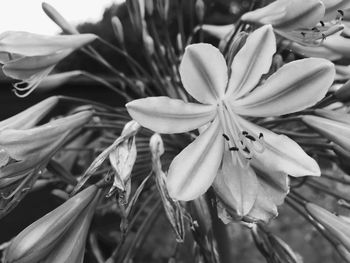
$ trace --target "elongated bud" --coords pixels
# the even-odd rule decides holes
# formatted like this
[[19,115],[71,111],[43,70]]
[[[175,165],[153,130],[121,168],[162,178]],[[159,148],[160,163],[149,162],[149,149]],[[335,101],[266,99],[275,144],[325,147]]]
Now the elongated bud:
[[333,149],[336,154],[338,158],[337,157],[338,164],[343,171],[349,174],[350,172],[350,151],[348,151],[338,145],[333,145]]
[[205,2],[204,4],[203,0],[196,0],[195,5],[195,11],[197,18],[200,24],[201,23],[202,23],[204,18],[205,12]]
[[143,42],[145,47],[147,51],[150,55],[154,54],[155,50],[154,41],[152,37],[150,36],[146,30],[144,30],[143,35]]
[[79,33],[76,28],[69,23],[56,9],[49,4],[45,2],[42,3],[42,8],[48,17],[60,27],[65,33],[72,34],[79,34]]
[[84,75],[83,71],[77,70],[74,71],[71,71],[60,73],[50,75],[43,79],[37,87],[36,90],[40,92],[48,92],[60,87],[68,82],[72,79],[78,76]]
[[225,57],[228,64],[229,65],[231,65],[234,58],[239,51],[244,45],[246,42],[248,35],[246,32],[240,32],[232,43],[231,42]]
[[143,0],[126,0],[126,5],[128,10],[129,16],[133,29],[135,32],[137,39],[141,39],[142,37],[143,30],[144,12],[144,4]]
[[88,235],[91,222],[97,205],[101,195],[101,189],[95,195],[94,199],[90,203],[79,216],[74,223],[66,233],[60,242],[55,247],[45,259],[45,262],[50,263],[58,263],[83,262],[84,258],[85,246],[86,240]]
[[153,0],[145,0],[145,10],[148,16],[152,16],[154,8]]
[[164,152],[164,147],[163,142],[160,135],[156,133],[151,137],[150,142],[150,147],[152,156],[153,170],[155,174],[157,187],[159,191],[167,217],[176,235],[177,242],[183,242],[185,233],[183,216],[181,204],[177,201],[174,201],[169,195],[166,185],[166,176],[162,169],[160,157]]
[[350,98],[350,80],[348,80],[343,86],[334,93],[334,96],[339,100],[343,102],[348,102]]
[[270,232],[269,232],[258,225],[253,225],[252,232],[253,238],[257,247],[266,258],[267,260],[272,258],[274,259],[278,259],[278,262],[299,263],[303,262],[301,257],[292,250],[288,244],[278,237]]
[[155,0],[157,10],[159,14],[159,15],[163,21],[167,21],[168,20],[168,16],[170,4],[170,1],[168,0]]
[[125,45],[124,38],[124,32],[122,24],[120,20],[117,16],[113,16],[111,21],[114,33],[115,36],[120,46],[124,46]]
[[313,129],[327,138],[332,141],[338,144],[342,147],[347,150],[350,150],[350,140],[349,142],[350,134],[350,125],[347,123],[337,121],[320,117],[312,116],[303,116],[302,119],[304,123],[305,123]]
[[11,129],[26,129],[34,127],[42,118],[46,116],[49,111],[56,106],[60,99],[56,96],[52,97],[46,99],[27,109],[7,119],[0,122],[0,130]]
[[94,198],[98,190],[96,186],[91,186],[70,199],[54,210],[32,224],[25,229],[13,239],[9,247],[7,248],[5,258],[5,263],[30,262],[38,262],[46,257],[59,242],[63,236],[70,228],[78,217]]
[[350,250],[350,224],[346,222],[346,221],[331,213],[327,210],[317,205],[311,203],[307,203],[309,204],[306,204],[306,209],[310,215],[316,219],[319,222],[336,238],[344,245],[349,252]]

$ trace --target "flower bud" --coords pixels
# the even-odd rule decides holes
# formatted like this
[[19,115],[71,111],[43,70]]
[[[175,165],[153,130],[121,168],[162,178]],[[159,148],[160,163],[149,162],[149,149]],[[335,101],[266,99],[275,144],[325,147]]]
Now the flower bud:
[[60,206],[32,224],[25,229],[12,240],[5,254],[5,263],[13,263],[38,262],[44,259],[50,254],[64,237],[72,231],[77,231],[71,228],[84,211],[93,200],[99,189],[95,186],[91,186],[65,202]]
[[63,73],[52,74],[43,79],[37,87],[36,90],[40,92],[47,92],[52,91],[59,87],[60,87],[65,84],[73,78],[80,76],[84,74],[83,71],[78,70],[74,70],[74,71],[63,72]]
[[145,10],[148,16],[152,16],[154,8],[153,0],[145,0]]
[[[325,118],[308,115],[302,117],[303,122],[322,135],[328,139],[338,144],[346,150],[350,150],[350,124],[348,123],[338,121]],[[342,115],[346,118],[348,116]]]
[[50,159],[62,146],[70,137],[73,132],[80,128],[91,119],[92,113],[86,111],[52,121],[48,123],[34,128],[23,130],[7,129],[0,131],[0,148],[1,152],[0,179],[0,190],[1,194],[0,199],[0,218],[4,216],[13,209],[28,192]]
[[168,19],[169,9],[170,5],[170,1],[168,0],[155,0],[155,4],[160,17],[163,21],[167,21]]
[[56,95],[55,97],[50,97],[21,112],[7,119],[0,122],[0,131],[7,129],[28,129],[33,127],[44,117],[45,117],[48,112],[57,105],[59,99]]
[[344,85],[335,92],[334,91],[334,96],[340,101],[344,102],[348,102],[350,98],[350,80],[348,80]]
[[195,11],[197,18],[200,24],[201,22],[202,24],[203,18],[204,20],[205,10],[205,2],[204,4],[203,0],[196,0],[195,5]]
[[120,46],[124,46],[125,44],[124,37],[124,33],[123,26],[120,20],[117,16],[113,16],[111,21],[114,34]]
[[63,31],[64,32],[70,34],[79,34],[79,33],[76,28],[69,23],[56,9],[49,4],[45,2],[42,3],[42,8],[43,10],[50,19],[60,27]]
[[331,213],[327,210],[317,205],[311,203],[307,203],[306,205],[306,209],[310,215],[314,218],[321,224],[340,242],[346,247],[346,249],[350,251],[350,224],[344,220],[337,216]]

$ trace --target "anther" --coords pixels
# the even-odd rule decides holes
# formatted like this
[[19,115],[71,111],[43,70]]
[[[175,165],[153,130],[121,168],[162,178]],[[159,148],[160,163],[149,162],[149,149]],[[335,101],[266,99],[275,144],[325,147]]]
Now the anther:
[[252,136],[248,134],[244,136],[252,141],[256,141],[256,139]]
[[320,34],[322,35],[322,40],[325,40],[326,39],[326,35],[324,33]]
[[248,148],[246,147],[242,150],[245,152],[249,154],[250,154],[250,152]]
[[306,34],[305,32],[301,32],[301,34],[304,38]]
[[337,10],[338,13],[342,16],[344,16],[344,11],[342,10]]
[[320,31],[317,27],[313,27],[311,30],[316,32],[320,32]]
[[244,135],[248,135],[248,132],[246,131],[242,131],[243,136]]
[[264,137],[263,134],[264,133],[259,133],[259,139],[262,139]]
[[324,28],[325,25],[323,21],[320,21],[321,26],[323,26]]
[[222,134],[222,136],[226,139],[224,140],[229,141],[230,140],[228,136],[226,134]]
[[230,147],[229,150],[232,151],[238,151],[240,150],[236,147]]

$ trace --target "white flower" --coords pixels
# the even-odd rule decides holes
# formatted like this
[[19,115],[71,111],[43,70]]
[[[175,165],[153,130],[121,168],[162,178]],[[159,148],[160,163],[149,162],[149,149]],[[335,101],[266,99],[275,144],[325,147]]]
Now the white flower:
[[268,72],[276,46],[274,32],[269,24],[257,30],[248,37],[246,43],[236,55],[231,66],[232,75],[228,76],[228,69],[224,58],[218,49],[208,44],[197,44],[187,47],[180,66],[181,78],[186,91],[200,103],[187,103],[183,101],[166,97],[151,97],[132,101],[126,105],[131,116],[143,126],[160,133],[178,133],[190,131],[208,125],[206,129],[174,159],[169,168],[167,182],[169,193],[173,198],[181,200],[191,200],[204,193],[211,186],[219,171],[227,178],[234,180],[236,189],[233,193],[240,207],[236,208],[245,215],[254,205],[258,192],[259,182],[255,173],[251,166],[255,166],[267,173],[276,174],[288,174],[293,176],[320,175],[320,170],[316,162],[304,152],[300,146],[284,135],[277,135],[244,119],[245,116],[260,117],[268,117],[286,114],[301,110],[313,105],[325,95],[334,78],[335,72],[333,64],[327,60],[312,58],[292,62],[284,66],[266,80],[263,85],[258,86],[262,75]]

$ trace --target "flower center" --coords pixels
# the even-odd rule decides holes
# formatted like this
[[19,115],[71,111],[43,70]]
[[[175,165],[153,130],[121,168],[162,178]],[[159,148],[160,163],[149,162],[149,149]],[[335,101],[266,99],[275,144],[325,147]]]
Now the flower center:
[[264,138],[262,133],[257,135],[247,130],[243,129],[239,122],[237,114],[234,113],[230,106],[224,100],[218,103],[218,115],[222,126],[223,132],[223,136],[227,143],[225,149],[231,151],[234,163],[239,162],[240,165],[246,166],[250,160],[254,157],[256,153],[262,153],[265,148]]

